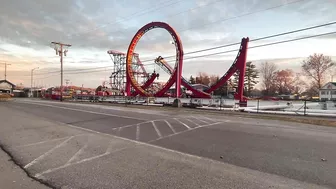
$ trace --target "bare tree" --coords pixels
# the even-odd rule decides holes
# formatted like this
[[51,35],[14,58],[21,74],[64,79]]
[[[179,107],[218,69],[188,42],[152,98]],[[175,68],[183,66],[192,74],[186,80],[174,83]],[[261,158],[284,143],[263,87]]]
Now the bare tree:
[[201,84],[209,86],[210,82],[211,82],[210,79],[209,75],[207,73],[203,72],[199,72],[197,75],[196,79],[196,83],[199,84]]
[[270,95],[274,94],[276,86],[275,77],[276,79],[277,66],[273,63],[267,62],[263,62],[265,63],[262,63],[260,68],[259,69],[260,77],[262,81],[262,84],[264,88],[266,95]]
[[287,70],[281,70],[276,72],[276,80],[277,90],[278,94],[291,94],[293,93],[295,89],[294,80],[294,74],[293,70],[289,69],[285,69]]
[[301,79],[301,75],[300,73],[296,73],[295,76],[294,81],[293,85],[294,83],[294,93],[297,94],[301,94],[307,87],[307,83],[303,82],[305,81]]
[[325,80],[326,75],[325,74],[326,72],[332,68],[335,64],[331,59],[331,57],[325,56],[322,54],[317,54],[315,53],[314,55],[310,55],[307,59],[308,60],[303,61],[302,68],[304,74],[309,77],[313,79],[315,85],[314,87],[318,89],[320,89],[322,86]]

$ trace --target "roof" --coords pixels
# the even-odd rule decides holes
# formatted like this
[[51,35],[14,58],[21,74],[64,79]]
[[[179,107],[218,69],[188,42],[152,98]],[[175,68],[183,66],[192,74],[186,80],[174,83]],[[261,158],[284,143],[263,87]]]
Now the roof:
[[193,84],[190,86],[196,87],[200,86],[204,87],[209,88],[209,86],[202,84]]
[[126,54],[115,50],[108,50],[107,52],[108,54],[119,55],[124,55]]
[[336,88],[336,82],[330,82],[326,83],[326,84],[322,86],[320,90],[326,90],[329,88],[327,87],[331,85],[331,84],[335,86]]
[[15,87],[15,85],[7,80],[0,80],[0,83],[4,83],[4,82],[9,84],[13,87]]

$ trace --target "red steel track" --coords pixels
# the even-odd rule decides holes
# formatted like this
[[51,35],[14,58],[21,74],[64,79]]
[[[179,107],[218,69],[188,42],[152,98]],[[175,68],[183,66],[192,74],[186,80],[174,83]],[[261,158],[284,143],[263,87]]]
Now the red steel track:
[[[194,88],[188,83],[186,79],[181,76],[182,72],[183,60],[183,50],[182,43],[179,36],[171,26],[163,22],[151,22],[140,28],[131,41],[127,52],[126,61],[126,72],[127,76],[126,89],[127,96],[133,96],[138,94],[141,96],[153,96],[144,90],[155,80],[157,74],[153,74],[141,87],[134,77],[134,72],[132,68],[132,60],[134,53],[135,48],[141,37],[147,32],[155,28],[162,28],[167,30],[171,35],[175,44],[176,52],[175,66],[173,68],[167,64],[163,58],[157,59],[156,63],[160,62],[168,71],[170,75],[170,77],[166,83],[154,96],[158,97],[162,97],[175,82],[176,86],[175,87],[176,91],[175,96],[179,98],[181,94],[180,90],[181,88],[181,84],[189,90],[193,92],[193,96],[197,98],[211,98],[211,93],[226,83],[235,72],[239,71],[238,91],[235,95],[235,98],[240,101],[241,105],[246,105],[246,99],[243,95],[244,83],[246,64],[247,50],[248,46],[249,38],[244,38],[242,39],[240,48],[236,57],[233,63],[227,72],[213,85],[205,91],[201,91]],[[131,85],[135,90],[135,92],[131,93]],[[140,62],[139,57],[136,61]],[[145,69],[142,67],[144,71]]]
[[[181,80],[181,84],[193,93],[193,97],[200,98],[211,98],[211,95],[202,91],[196,89],[192,87],[184,77],[182,77]],[[174,71],[172,67],[161,57],[159,57],[154,61],[157,63],[159,63],[166,68],[169,74],[172,74]]]
[[[243,38],[241,42],[241,45],[237,55],[233,63],[227,72],[214,84],[208,89],[204,92],[196,89],[191,86],[186,79],[182,77],[181,81],[183,86],[185,87],[193,93],[193,97],[198,98],[211,98],[211,97],[210,93],[216,90],[217,89],[229,80],[232,75],[238,70],[245,70],[247,48],[249,39],[247,38]],[[174,70],[173,69],[162,57],[159,57],[154,61],[158,64],[164,66],[169,74],[172,74]],[[244,93],[238,89],[238,93],[234,97],[238,100],[242,100],[245,98],[243,97],[241,98],[239,92]],[[244,77],[244,75],[240,74],[239,79]],[[243,74],[245,74],[245,71],[243,71]]]
[[133,73],[132,66],[132,60],[134,51],[137,44],[142,36],[149,31],[156,28],[162,28],[167,30],[171,35],[173,39],[175,45],[176,51],[176,63],[174,69],[174,71],[166,83],[154,96],[159,97],[163,96],[168,89],[176,82],[176,94],[179,98],[180,94],[180,89],[181,77],[183,61],[183,50],[182,43],[179,36],[171,26],[166,23],[162,22],[152,22],[140,28],[131,41],[127,52],[126,61],[126,71],[127,77],[126,88],[126,92],[127,96],[131,96],[131,85],[139,95],[144,96],[153,96],[145,91],[139,84],[136,80]]
[[[145,90],[146,89],[150,86],[159,75],[160,74],[153,73],[152,74],[149,78],[141,87],[141,88]],[[132,94],[132,96],[136,96],[138,94],[137,91],[134,91]]]

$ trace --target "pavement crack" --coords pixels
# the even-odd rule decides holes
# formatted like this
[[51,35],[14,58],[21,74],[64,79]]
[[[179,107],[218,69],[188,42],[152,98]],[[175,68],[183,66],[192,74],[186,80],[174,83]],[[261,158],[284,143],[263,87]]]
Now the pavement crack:
[[1,143],[0,145],[0,149],[6,153],[10,158],[9,162],[10,161],[12,161],[16,166],[20,167],[20,169],[24,171],[26,175],[30,178],[47,187],[53,189],[58,189],[58,188],[41,179],[37,178],[30,174],[27,170],[23,168],[24,166],[19,163],[9,151],[9,150],[5,148]]

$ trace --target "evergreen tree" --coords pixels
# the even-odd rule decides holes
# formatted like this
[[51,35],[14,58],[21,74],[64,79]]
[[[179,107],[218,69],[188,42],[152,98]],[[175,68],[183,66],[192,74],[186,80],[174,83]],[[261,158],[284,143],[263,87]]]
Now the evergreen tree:
[[196,82],[195,78],[191,75],[189,79],[189,83],[192,84],[196,84]]
[[[251,91],[253,90],[255,85],[258,83],[257,78],[259,78],[259,73],[254,64],[251,63],[253,62],[247,62],[246,64],[246,68],[244,82],[244,95],[248,95],[247,96],[251,95]],[[233,87],[237,89],[238,88],[239,76],[239,71],[237,71],[233,76]]]
[[253,62],[247,62],[246,65],[246,69],[244,83],[245,81],[244,85],[246,86],[247,91],[247,95],[250,95],[252,90],[253,90],[255,85],[259,82],[257,80],[259,77],[259,73],[254,64],[251,63]]

